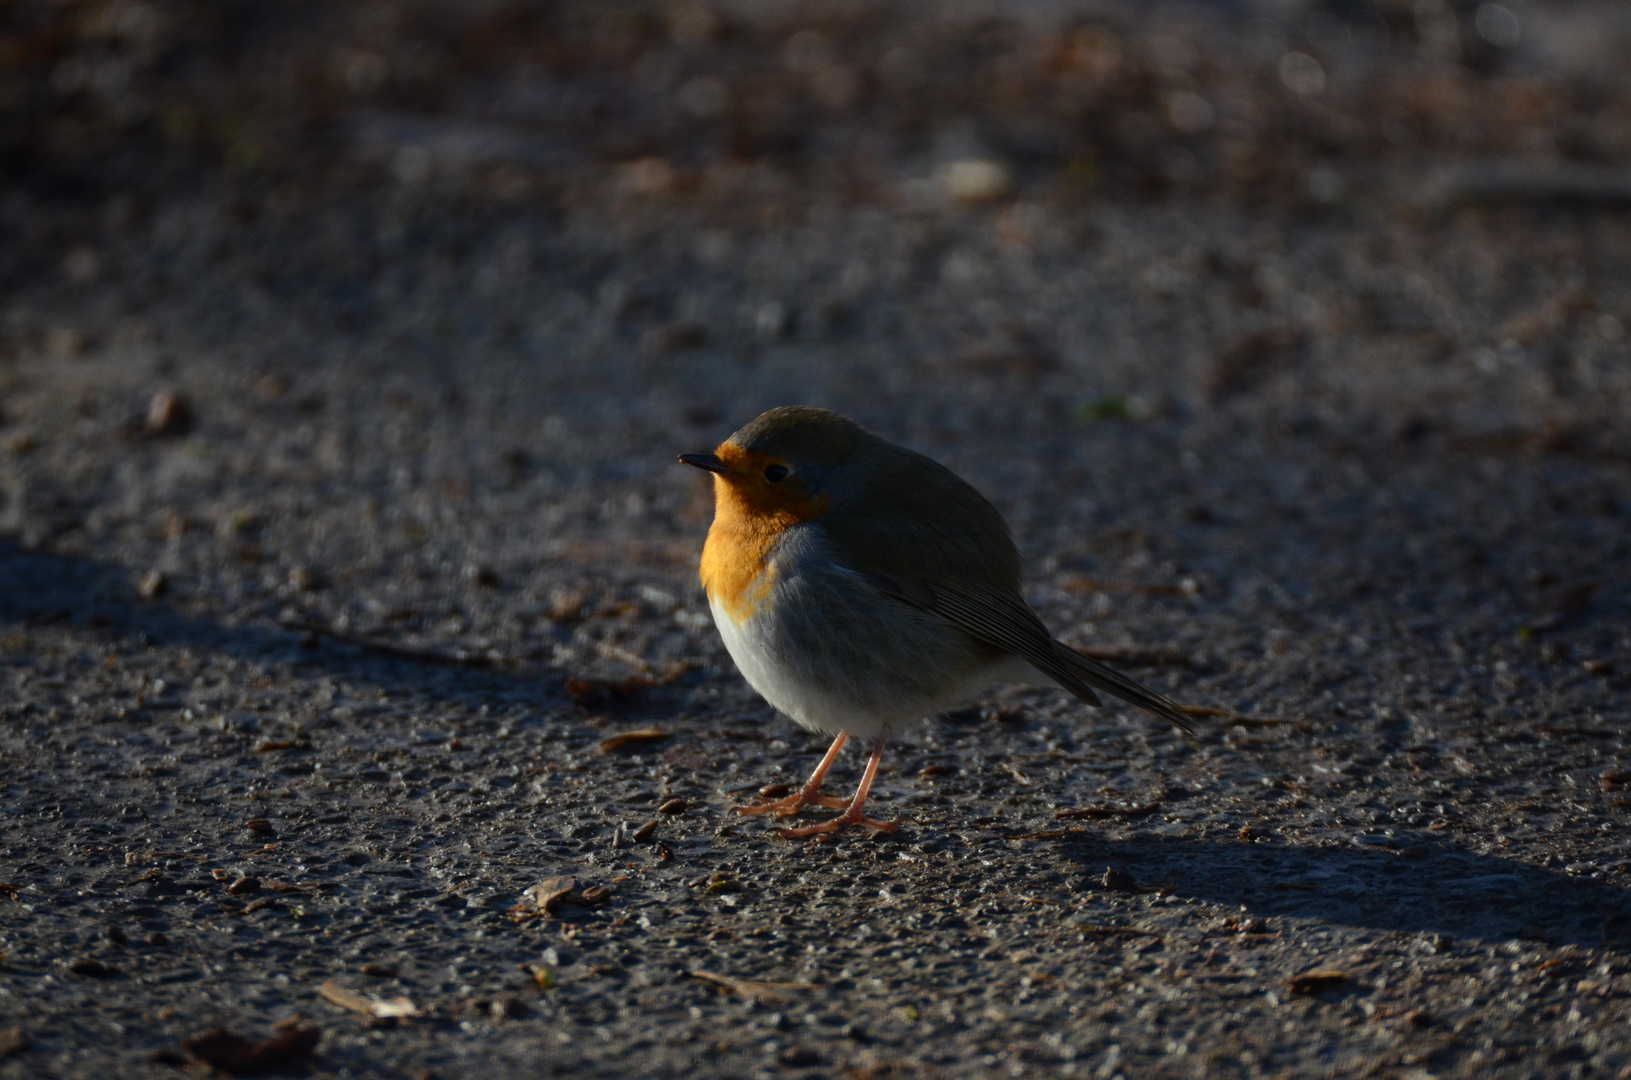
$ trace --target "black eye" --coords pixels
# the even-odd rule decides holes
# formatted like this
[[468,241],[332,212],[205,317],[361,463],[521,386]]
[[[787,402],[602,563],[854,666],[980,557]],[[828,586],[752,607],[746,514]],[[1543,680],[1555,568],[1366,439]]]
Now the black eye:
[[789,473],[789,469],[781,465],[771,465],[765,469],[764,474],[767,481],[773,484],[782,481]]

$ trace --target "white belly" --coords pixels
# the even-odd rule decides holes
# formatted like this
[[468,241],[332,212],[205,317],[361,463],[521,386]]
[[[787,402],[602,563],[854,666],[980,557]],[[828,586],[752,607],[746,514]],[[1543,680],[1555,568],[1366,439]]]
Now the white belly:
[[[867,740],[932,716],[971,697],[996,682],[1052,683],[1019,657],[1002,658],[989,665],[927,681],[892,676],[894,671],[925,671],[924,656],[902,655],[897,666],[886,664],[856,669],[852,679],[844,668],[836,668],[842,654],[791,648],[785,614],[780,621],[763,613],[737,623],[718,603],[709,601],[714,619],[728,652],[749,685],[777,709],[806,729],[835,735],[842,732]],[[896,603],[880,596],[884,603]]]
[[774,707],[806,728],[836,734],[842,731],[858,735],[879,733],[883,724],[868,724],[860,717],[829,717],[830,710],[820,698],[819,688],[811,686],[794,664],[779,661],[774,653],[767,627],[757,615],[737,623],[717,602],[710,600],[713,617],[728,652],[748,684]]

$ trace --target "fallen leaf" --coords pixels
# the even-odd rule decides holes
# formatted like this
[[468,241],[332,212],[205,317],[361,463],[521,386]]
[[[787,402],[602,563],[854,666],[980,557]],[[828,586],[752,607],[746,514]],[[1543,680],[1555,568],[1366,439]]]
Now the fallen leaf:
[[116,977],[119,973],[117,969],[93,957],[83,957],[74,959],[68,963],[67,968],[71,973],[87,977],[101,979],[108,979]]
[[334,1004],[362,1015],[380,1018],[411,1018],[419,1012],[411,999],[401,997],[385,1001],[372,998],[350,989],[332,980],[327,980],[318,989],[320,994]]
[[817,984],[805,983],[789,983],[748,980],[696,970],[686,972],[691,977],[705,981],[745,997],[764,1003],[770,1003],[783,1000],[787,993],[818,989]]
[[671,734],[655,728],[648,728],[621,733],[604,740],[598,745],[601,753],[613,753],[631,747],[641,747],[670,739]]
[[577,704],[588,706],[597,705],[609,700],[625,701],[656,684],[650,677],[640,675],[615,680],[581,677],[568,678],[564,684],[565,691]]
[[202,1063],[234,1075],[245,1075],[275,1070],[298,1059],[309,1056],[321,1040],[321,1032],[317,1027],[295,1024],[267,1039],[253,1040],[219,1027],[184,1041],[181,1045],[186,1054]]
[[1209,706],[1183,705],[1178,707],[1186,716],[1193,716],[1228,719],[1230,723],[1248,727],[1259,726],[1269,726],[1292,723],[1293,719],[1283,718],[1266,718],[1245,716],[1223,708]]
[[1349,981],[1348,973],[1334,969],[1323,969],[1308,972],[1295,976],[1288,980],[1287,987],[1293,995],[1307,995],[1338,988]]
[[555,914],[560,906],[578,887],[574,878],[562,876],[556,876],[530,887],[523,892],[521,905],[517,909],[530,907],[540,914]]
[[1095,924],[1078,924],[1073,928],[1083,933],[1108,936],[1143,937],[1161,939],[1162,935],[1156,932],[1143,930],[1137,928]]
[[1158,800],[1145,804],[1102,805],[1073,808],[1057,811],[1054,815],[1056,819],[1117,817],[1125,819],[1141,818],[1158,812],[1163,805]]
[[522,922],[541,917],[556,915],[563,904],[572,903],[584,906],[595,906],[608,900],[612,891],[604,886],[591,886],[580,888],[575,879],[564,876],[554,876],[529,888],[523,893],[521,902],[509,911],[513,921]]

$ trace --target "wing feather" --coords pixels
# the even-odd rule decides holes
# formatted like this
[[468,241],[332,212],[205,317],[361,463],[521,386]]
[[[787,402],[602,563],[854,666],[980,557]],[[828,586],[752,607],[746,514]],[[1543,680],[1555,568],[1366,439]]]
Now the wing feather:
[[886,595],[940,617],[991,647],[1020,657],[1085,702],[1097,706],[1101,703],[1094,689],[1101,690],[1167,720],[1191,736],[1195,735],[1182,709],[1161,694],[1054,639],[1039,618],[1017,594],[981,586],[924,582],[874,572],[863,575]]

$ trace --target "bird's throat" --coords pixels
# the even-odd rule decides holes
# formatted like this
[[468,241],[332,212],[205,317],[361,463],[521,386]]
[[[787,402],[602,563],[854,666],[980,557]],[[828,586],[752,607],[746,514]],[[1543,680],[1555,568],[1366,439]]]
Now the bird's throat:
[[815,505],[815,500],[802,500],[803,505],[769,506],[725,477],[715,477],[716,511],[701,558],[700,577],[710,600],[738,623],[752,617],[771,592],[775,574],[770,559],[783,534],[796,525],[819,516],[826,507]]

